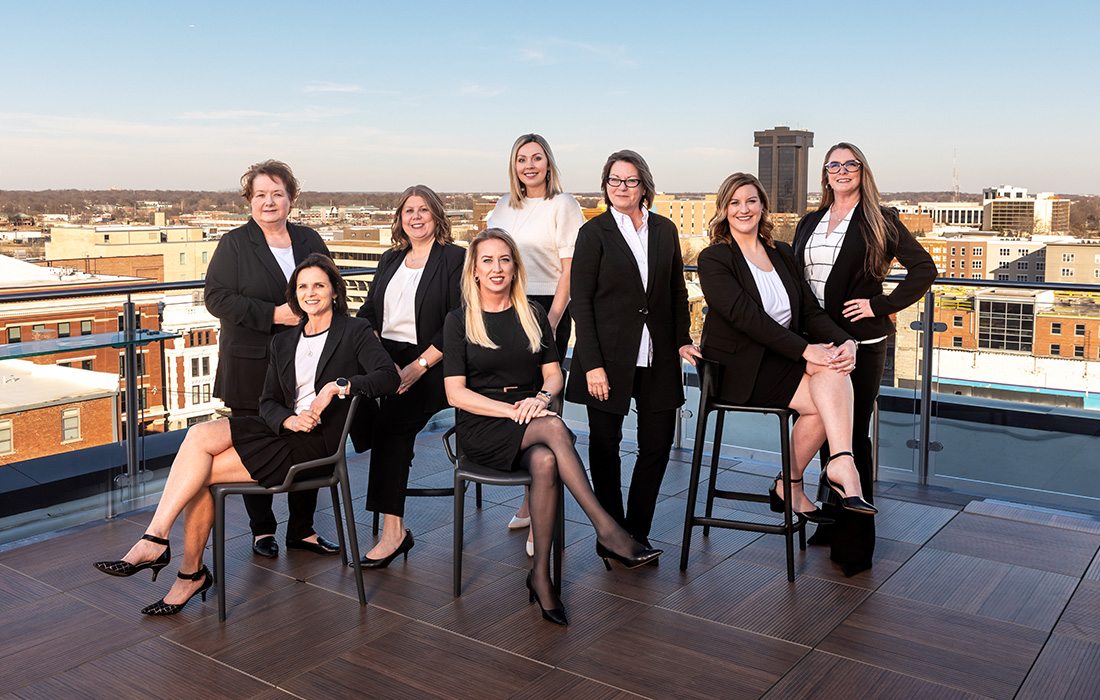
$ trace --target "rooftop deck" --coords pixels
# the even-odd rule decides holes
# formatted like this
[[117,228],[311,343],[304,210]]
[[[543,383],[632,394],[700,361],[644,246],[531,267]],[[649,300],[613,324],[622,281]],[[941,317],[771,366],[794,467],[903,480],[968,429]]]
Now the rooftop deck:
[[[846,579],[821,547],[796,553],[797,581],[786,582],[782,537],[716,530],[705,540],[697,529],[687,573],[677,570],[690,453],[676,451],[663,487],[651,539],[666,550],[660,566],[607,573],[594,553],[594,532],[575,503],[569,500],[563,598],[572,624],[563,629],[544,622],[525,596],[524,532],[504,528],[522,493],[517,489],[486,488],[485,509],[467,508],[463,596],[451,596],[450,498],[409,498],[407,521],[417,540],[408,562],[366,574],[369,606],[358,607],[353,574],[336,559],[285,551],[274,561],[253,557],[241,500],[232,499],[227,550],[229,620],[219,625],[214,600],[194,601],[175,618],[144,618],[137,611],[166,591],[168,580],[151,583],[146,572],[124,581],[102,576],[90,562],[120,556],[142,533],[151,513],[143,512],[0,552],[0,698],[134,697],[233,698],[329,697],[568,698],[688,697],[1097,698],[1100,685],[1100,521],[901,484],[879,483],[876,567]],[[435,433],[421,436],[412,486],[450,484],[451,470]],[[720,485],[765,491],[775,465],[728,460]],[[362,511],[367,459],[351,460],[361,542],[370,543],[370,520]],[[318,511],[316,529],[335,540],[331,509]],[[745,510],[767,518],[765,506],[743,504]],[[275,506],[285,519],[285,498]]]

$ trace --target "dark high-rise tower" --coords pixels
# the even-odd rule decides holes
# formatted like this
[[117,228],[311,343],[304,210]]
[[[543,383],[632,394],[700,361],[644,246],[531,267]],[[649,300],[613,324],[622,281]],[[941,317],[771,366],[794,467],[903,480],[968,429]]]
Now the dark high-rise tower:
[[760,149],[758,176],[768,193],[774,212],[804,214],[806,209],[807,193],[808,151],[813,145],[813,133],[781,126],[754,133],[754,145]]

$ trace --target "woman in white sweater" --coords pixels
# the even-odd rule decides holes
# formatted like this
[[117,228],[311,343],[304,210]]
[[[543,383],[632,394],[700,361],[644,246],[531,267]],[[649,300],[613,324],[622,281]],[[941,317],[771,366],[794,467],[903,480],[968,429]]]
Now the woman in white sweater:
[[[508,163],[509,193],[500,198],[487,220],[487,226],[505,230],[512,236],[523,257],[527,271],[527,298],[543,307],[554,335],[559,357],[564,359],[571,331],[571,318],[568,311],[571,261],[578,230],[585,220],[575,197],[562,191],[560,174],[548,142],[540,135],[532,133],[520,136],[513,144]],[[527,527],[530,523],[527,498],[509,524],[512,529]],[[532,542],[529,535],[527,550],[529,556],[533,553]]]

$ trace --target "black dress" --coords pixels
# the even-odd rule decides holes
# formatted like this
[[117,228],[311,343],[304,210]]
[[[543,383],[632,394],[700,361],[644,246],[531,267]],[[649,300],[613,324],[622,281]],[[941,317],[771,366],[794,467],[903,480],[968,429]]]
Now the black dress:
[[[467,388],[491,399],[512,403],[536,394],[542,385],[542,365],[559,360],[552,333],[543,310],[536,303],[532,305],[542,333],[541,350],[532,354],[528,341],[514,308],[498,312],[484,312],[487,334],[499,348],[493,349],[472,344],[466,341],[465,310],[461,308],[451,312],[446,319],[444,330],[444,376],[465,376]],[[507,418],[484,416],[458,410],[456,420],[458,449],[476,464],[504,471],[514,471],[518,466],[521,441],[527,426]]]

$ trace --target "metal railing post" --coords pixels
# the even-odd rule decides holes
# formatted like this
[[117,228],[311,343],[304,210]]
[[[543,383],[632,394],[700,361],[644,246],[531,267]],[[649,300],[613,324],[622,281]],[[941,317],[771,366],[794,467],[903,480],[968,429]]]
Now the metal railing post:
[[920,410],[918,478],[921,485],[927,485],[929,470],[929,456],[931,440],[930,430],[931,412],[932,375],[931,368],[933,356],[935,327],[934,316],[934,295],[930,288],[925,294],[924,305],[924,314],[922,322],[922,365],[920,391],[921,393]]
[[131,489],[129,495],[131,500],[137,497],[134,490],[139,483],[138,472],[138,417],[137,394],[137,347],[135,342],[137,330],[136,308],[129,294],[123,306],[124,336],[126,343],[124,348],[125,394],[126,405],[125,416],[126,420],[125,433],[127,469],[123,484]]

